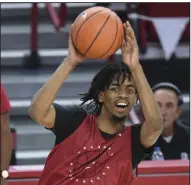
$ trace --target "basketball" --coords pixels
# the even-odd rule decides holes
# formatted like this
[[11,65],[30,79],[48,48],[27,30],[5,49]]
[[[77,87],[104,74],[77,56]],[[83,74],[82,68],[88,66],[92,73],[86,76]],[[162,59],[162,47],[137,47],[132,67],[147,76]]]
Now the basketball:
[[72,27],[71,32],[72,41],[77,50],[84,56],[88,58],[97,59],[101,58],[99,59],[107,58],[116,52],[121,46],[123,41],[124,35],[124,30],[122,21],[120,19],[116,13],[111,10],[107,8],[101,7],[93,7],[87,9],[80,14],[78,16],[75,20]]

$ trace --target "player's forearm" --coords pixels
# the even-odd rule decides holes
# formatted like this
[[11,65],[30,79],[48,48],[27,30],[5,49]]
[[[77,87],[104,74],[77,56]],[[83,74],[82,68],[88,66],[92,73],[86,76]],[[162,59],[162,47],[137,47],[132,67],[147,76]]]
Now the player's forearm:
[[12,147],[12,136],[10,131],[7,132],[2,134],[1,137],[2,140],[1,145],[1,149],[2,153],[1,158],[1,170],[6,169],[8,169],[11,159]]
[[37,115],[39,119],[43,118],[43,116],[47,113],[45,112],[49,109],[53,102],[55,98],[57,93],[61,87],[63,83],[75,66],[72,66],[68,58],[65,58],[61,65],[60,65],[54,73],[46,83],[41,87],[33,97],[32,100],[31,105],[29,109],[29,113],[30,115],[36,117]]
[[9,120],[8,113],[6,114],[1,115],[1,170],[4,170],[9,168],[10,163],[11,159],[12,147],[12,137],[9,124]]
[[150,126],[151,129],[157,130],[161,130],[162,128],[162,120],[160,111],[157,103],[155,99],[152,91],[148,83],[144,73],[141,65],[139,65],[134,69],[133,69],[132,73],[138,93],[141,104],[142,109],[145,119],[146,123]]

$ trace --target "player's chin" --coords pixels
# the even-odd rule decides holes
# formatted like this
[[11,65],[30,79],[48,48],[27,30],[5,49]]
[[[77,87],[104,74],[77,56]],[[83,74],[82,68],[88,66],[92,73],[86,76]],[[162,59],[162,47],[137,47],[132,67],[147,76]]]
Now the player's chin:
[[117,111],[114,111],[114,115],[118,117],[127,117],[128,113],[129,115],[129,110],[127,109],[121,112]]
[[121,115],[113,114],[112,117],[113,120],[117,122],[125,121],[125,120],[127,116],[128,115]]

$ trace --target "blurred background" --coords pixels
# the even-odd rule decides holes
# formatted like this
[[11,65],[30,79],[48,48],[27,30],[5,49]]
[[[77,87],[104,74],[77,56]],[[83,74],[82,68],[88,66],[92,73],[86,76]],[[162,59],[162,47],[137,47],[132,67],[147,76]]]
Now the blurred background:
[[[68,40],[68,32],[71,24],[79,14],[87,8],[95,6],[102,6],[110,8],[116,12],[124,22],[129,19],[135,31],[140,50],[140,60],[149,83],[150,87],[159,82],[171,82],[178,86],[182,92],[184,101],[183,112],[180,119],[188,126],[190,126],[189,93],[190,95],[190,53],[189,49],[190,39],[190,26],[189,22],[190,12],[190,3],[32,3],[1,3],[1,81],[9,97],[12,106],[11,117],[12,132],[14,137],[13,164],[21,165],[30,164],[44,164],[46,158],[50,150],[54,144],[54,135],[32,120],[28,115],[27,111],[33,95],[44,84],[59,65],[67,54]],[[120,49],[115,55],[106,60],[92,60],[88,59],[78,66],[72,73],[63,85],[57,96],[56,101],[62,105],[69,106],[79,104],[80,100],[78,94],[86,92],[94,75],[107,63],[117,60],[122,60]],[[127,124],[135,123],[139,121],[139,109],[137,105],[127,119]],[[181,22],[181,27],[176,25],[173,18],[180,18]]]

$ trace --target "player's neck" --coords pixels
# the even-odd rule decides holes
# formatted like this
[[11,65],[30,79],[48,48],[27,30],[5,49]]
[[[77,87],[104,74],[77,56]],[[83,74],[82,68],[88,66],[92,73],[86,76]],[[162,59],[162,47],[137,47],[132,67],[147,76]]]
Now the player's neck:
[[99,129],[104,132],[110,134],[115,134],[121,131],[124,127],[124,121],[116,123],[117,122],[113,121],[104,115],[102,114],[100,114],[97,119],[97,124]]

